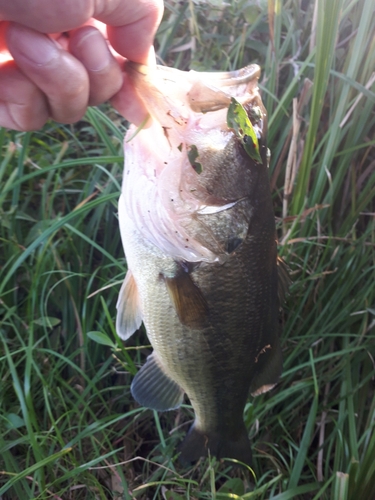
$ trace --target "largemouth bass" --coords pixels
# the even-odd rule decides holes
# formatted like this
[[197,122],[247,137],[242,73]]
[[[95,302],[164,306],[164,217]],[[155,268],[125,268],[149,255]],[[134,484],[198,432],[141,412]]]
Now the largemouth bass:
[[195,421],[180,447],[182,463],[190,463],[207,454],[236,459],[251,464],[251,448],[242,416],[249,392],[254,395],[267,391],[277,383],[282,367],[278,322],[278,282],[274,216],[267,172],[266,115],[258,90],[259,66],[253,65],[231,73],[212,73],[184,72],[164,67],[150,68],[129,62],[127,72],[152,117],[152,126],[138,131],[132,126],[125,137],[125,165],[122,192],[119,202],[120,230],[129,269],[118,298],[117,332],[122,339],[127,339],[138,329],[143,321],[154,350],[133,380],[131,391],[137,402],[146,407],[161,411],[179,408],[186,393],[195,411]]

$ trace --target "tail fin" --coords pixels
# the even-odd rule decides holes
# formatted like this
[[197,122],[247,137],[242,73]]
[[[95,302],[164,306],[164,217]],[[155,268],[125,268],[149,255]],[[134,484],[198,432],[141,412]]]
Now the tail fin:
[[208,456],[208,453],[219,458],[232,458],[251,466],[252,458],[250,444],[245,426],[235,440],[222,435],[217,432],[207,432],[197,429],[193,424],[185,438],[179,447],[180,454],[179,459],[182,464],[187,466],[196,461],[201,457]]

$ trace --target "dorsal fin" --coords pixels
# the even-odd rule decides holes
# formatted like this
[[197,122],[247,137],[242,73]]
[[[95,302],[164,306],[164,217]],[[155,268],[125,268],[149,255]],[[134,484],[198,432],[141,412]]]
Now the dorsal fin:
[[139,328],[142,322],[142,312],[141,312],[139,296],[137,286],[132,273],[129,269],[121,288],[116,306],[117,310],[116,327],[117,333],[121,339],[126,340]]
[[181,268],[173,278],[163,276],[170,297],[181,323],[186,326],[193,328],[199,328],[204,327],[207,323],[209,309],[208,308],[207,302],[198,286],[193,282],[190,274]]
[[134,398],[138,403],[145,407],[160,411],[172,410],[179,407],[182,402],[184,393],[183,389],[165,373],[159,360],[154,351],[147,359],[147,361],[136,375],[131,385],[131,391]]

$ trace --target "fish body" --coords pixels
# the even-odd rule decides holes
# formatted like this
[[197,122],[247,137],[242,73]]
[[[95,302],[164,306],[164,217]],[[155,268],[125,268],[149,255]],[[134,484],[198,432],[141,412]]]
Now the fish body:
[[[125,165],[122,193],[119,202],[120,229],[129,271],[119,294],[116,328],[121,338],[127,339],[143,322],[154,351],[134,379],[131,389],[134,397],[141,405],[161,411],[178,408],[186,392],[195,412],[195,421],[180,448],[182,462],[190,463],[207,454],[236,459],[251,464],[251,449],[243,419],[243,412],[249,392],[257,395],[276,385],[282,366],[278,324],[278,282],[274,216],[268,178],[266,151],[266,115],[257,88],[260,67],[254,65],[232,73],[208,73],[186,72],[160,67],[152,69],[130,63],[127,71],[152,117],[152,126],[137,132],[132,126],[125,139]],[[255,155],[244,148],[250,136],[243,132],[249,126],[255,135],[249,147],[259,148]],[[234,115],[234,122],[228,115],[238,109],[247,116]]]

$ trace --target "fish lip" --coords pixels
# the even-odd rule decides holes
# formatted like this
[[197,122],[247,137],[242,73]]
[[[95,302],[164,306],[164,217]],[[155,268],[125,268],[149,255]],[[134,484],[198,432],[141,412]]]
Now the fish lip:
[[[219,87],[222,87],[245,84],[253,80],[258,80],[261,73],[261,69],[259,65],[255,64],[251,64],[237,70],[218,72],[198,72],[193,70],[187,71],[182,71],[175,68],[159,65],[156,66],[157,74],[162,78],[178,82],[184,74],[188,77],[195,77],[202,81],[207,81]],[[132,61],[126,61],[124,64],[125,73],[129,74],[129,76],[142,77],[146,77],[156,70],[155,68]]]
[[[249,82],[255,79],[259,79],[261,73],[261,69],[259,65],[255,64],[250,64],[240,69],[231,71],[223,72],[199,72],[200,77],[205,81],[206,78],[220,86],[227,86],[238,85]],[[189,73],[198,73],[191,69]]]

